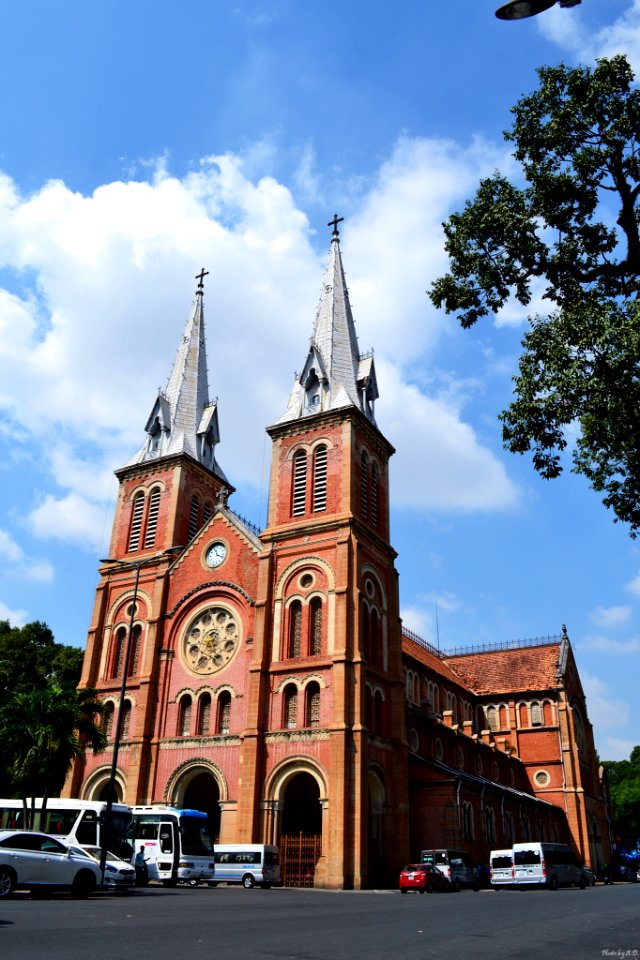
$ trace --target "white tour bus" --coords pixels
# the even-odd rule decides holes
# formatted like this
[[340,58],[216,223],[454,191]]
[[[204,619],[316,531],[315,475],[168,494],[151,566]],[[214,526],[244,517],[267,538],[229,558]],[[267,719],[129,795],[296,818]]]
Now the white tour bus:
[[268,889],[272,886],[281,884],[279,847],[270,845],[250,843],[246,844],[215,844],[215,880],[208,882],[211,887],[221,882],[242,884],[245,889],[249,889],[257,885],[264,889]]
[[[80,846],[101,846],[105,837],[105,815],[107,807],[106,801],[96,801],[72,799],[47,798],[43,809],[43,798],[26,798],[27,809],[26,816],[23,801],[18,799],[0,799],[0,829],[25,829],[32,816],[31,829],[59,837]],[[132,808],[126,804],[114,803],[112,807],[111,824],[106,844],[109,851],[127,861],[132,857],[133,848],[128,838],[132,819]]]
[[496,890],[504,886],[513,885],[514,881],[513,876],[513,854],[512,849],[503,849],[499,850],[492,850],[490,854],[490,878],[491,886]]
[[513,844],[513,880],[516,885],[543,885],[553,890],[562,885],[577,885],[583,889],[586,885],[586,877],[576,856],[567,844],[528,841]]
[[130,841],[134,848],[132,860],[143,845],[149,880],[158,880],[166,886],[173,886],[179,882],[185,882],[193,885],[214,879],[213,845],[210,839],[208,817],[205,812],[160,805],[134,806],[130,835]]

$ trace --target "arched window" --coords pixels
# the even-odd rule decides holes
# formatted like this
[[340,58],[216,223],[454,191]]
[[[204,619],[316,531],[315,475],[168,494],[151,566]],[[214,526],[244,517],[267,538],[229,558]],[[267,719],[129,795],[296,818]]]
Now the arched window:
[[297,658],[301,656],[302,615],[302,606],[300,602],[296,600],[291,603],[289,607],[289,631],[288,654],[289,658]]
[[144,510],[145,498],[143,491],[138,491],[134,497],[130,532],[128,550],[130,552],[137,550],[139,546],[140,537]]
[[295,728],[297,724],[298,692],[297,687],[290,683],[285,689],[283,698],[284,704],[284,708],[283,725],[287,728]]
[[363,599],[361,605],[362,642],[362,652],[365,658],[369,662],[371,662],[371,635],[370,612],[369,606]]
[[530,707],[531,713],[531,726],[538,726],[542,725],[543,718],[541,704],[536,701],[532,702]]
[[549,701],[544,701],[543,708],[543,715],[544,725],[549,726],[554,725],[555,721],[554,712],[554,708],[553,704]]
[[378,468],[375,462],[371,464],[370,499],[370,518],[372,525],[377,526],[378,524],[378,491],[379,477]]
[[322,654],[323,608],[322,600],[318,597],[314,597],[311,601],[310,606],[309,631],[310,635],[309,640],[309,654],[313,656]]
[[320,722],[320,689],[319,684],[315,682],[310,682],[305,689],[305,727],[312,727],[319,726]]
[[501,730],[505,730],[509,728],[507,710],[505,705],[499,705],[499,727]]
[[155,488],[151,493],[149,499],[148,515],[147,520],[144,543],[144,549],[154,547],[156,534],[159,511],[161,492],[159,488]]
[[498,729],[498,713],[496,707],[491,705],[486,708],[486,718],[488,729],[494,731]]
[[522,839],[525,843],[531,839],[531,835],[530,822],[528,817],[523,816],[521,820],[521,825]]
[[374,722],[373,711],[373,698],[371,689],[367,684],[365,691],[365,723],[370,733],[373,733],[373,726]]
[[101,726],[104,734],[107,740],[111,740],[113,735],[114,711],[114,706],[113,702],[109,701],[105,705],[101,720]]
[[526,704],[520,704],[518,708],[519,726],[521,727],[525,727],[529,726],[528,717],[528,712]]
[[374,732],[380,735],[384,735],[385,731],[384,716],[384,702],[382,693],[380,690],[376,690],[374,696],[373,704],[374,716]]
[[122,709],[122,716],[120,740],[129,740],[132,709],[131,701],[125,699]]
[[434,683],[433,690],[433,706],[434,712],[439,714],[440,710],[440,693],[438,685]]
[[199,529],[200,499],[198,495],[194,494],[192,497],[191,501],[188,525],[188,541],[191,541],[196,535]]
[[493,843],[496,838],[496,831],[495,812],[493,808],[488,805],[485,809],[485,832],[486,838],[489,843]]
[[209,693],[205,693],[200,696],[198,703],[198,712],[197,731],[198,735],[203,736],[207,735],[209,733],[211,712],[211,696]]
[[361,481],[361,487],[360,491],[361,495],[361,512],[364,517],[368,517],[369,495],[369,477],[368,473],[369,469],[369,462],[367,453],[363,449],[361,456],[361,473],[360,477]]
[[217,731],[220,734],[228,734],[230,729],[231,705],[231,693],[227,690],[223,690],[218,697],[218,708]]
[[323,445],[316,448],[313,458],[313,512],[322,512],[326,510],[327,500],[327,447]]
[[190,734],[192,703],[190,695],[184,695],[180,701],[179,707],[178,724],[178,735],[184,737]]
[[372,609],[370,613],[371,647],[371,659],[374,666],[383,666],[382,634],[379,614],[376,609]]
[[472,841],[474,838],[474,813],[472,805],[470,802],[463,802],[463,836],[466,841]]
[[137,675],[139,671],[140,656],[141,648],[141,637],[142,629],[140,625],[134,625],[132,632],[131,647],[129,660],[128,675],[133,676]]
[[505,813],[504,820],[504,827],[505,839],[507,846],[512,847],[514,840],[514,821],[513,814],[509,811]]
[[113,679],[123,676],[122,674],[126,644],[127,630],[125,626],[119,626],[116,630],[113,640],[110,662],[109,677]]
[[307,468],[307,455],[305,450],[297,450],[293,458],[293,480],[292,503],[292,516],[302,516],[306,511],[306,490]]

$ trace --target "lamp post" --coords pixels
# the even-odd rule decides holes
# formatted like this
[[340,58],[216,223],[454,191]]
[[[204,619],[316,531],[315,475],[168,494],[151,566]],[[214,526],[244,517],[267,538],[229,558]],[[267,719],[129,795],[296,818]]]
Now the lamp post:
[[109,840],[113,816],[112,811],[114,801],[116,797],[116,781],[118,757],[124,717],[124,707],[130,659],[140,573],[141,568],[164,557],[183,550],[183,546],[175,546],[151,556],[134,561],[123,561],[112,558],[103,559],[100,563],[109,563],[118,564],[118,569],[126,570],[135,569],[135,576],[128,630],[122,669],[122,677],[119,702],[115,726],[111,768],[107,791],[107,803],[105,811],[101,845],[100,864],[101,873],[104,881],[104,876],[108,849],[107,845]]
[[554,6],[557,2],[560,7],[567,8],[573,7],[580,4],[582,0],[510,0],[496,10],[496,17],[503,20],[518,20],[534,16]]

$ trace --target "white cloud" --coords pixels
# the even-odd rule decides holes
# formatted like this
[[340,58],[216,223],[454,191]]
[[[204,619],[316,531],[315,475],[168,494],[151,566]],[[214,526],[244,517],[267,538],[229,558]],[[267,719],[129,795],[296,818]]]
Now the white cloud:
[[[11,421],[14,450],[41,463],[42,481],[39,501],[29,517],[30,529],[40,537],[64,539],[94,548],[103,543],[105,505],[113,488],[112,474],[142,443],[144,426],[158,387],[165,384],[195,287],[194,276],[203,264],[211,271],[205,291],[210,390],[219,400],[221,435],[219,462],[235,485],[260,486],[265,426],[275,421],[285,408],[294,370],[302,366],[314,316],[326,253],[316,254],[308,221],[285,186],[255,171],[269,162],[268,149],[258,144],[245,158],[231,155],[206,158],[197,171],[181,179],[170,176],[163,161],[158,161],[146,181],[108,183],[84,197],[55,180],[23,199],[7,177],[0,177],[0,265],[14,274],[14,292],[0,291],[0,408]],[[343,251],[362,351],[375,344],[381,393],[381,426],[396,445],[394,495],[396,503],[421,509],[500,510],[514,506],[519,496],[504,469],[463,417],[462,385],[451,382],[448,394],[427,394],[407,371],[425,368],[437,375],[431,356],[448,322],[431,308],[425,292],[429,279],[446,269],[440,223],[455,200],[462,200],[477,179],[505,159],[504,149],[476,140],[465,151],[454,143],[403,138],[343,231]]]
[[640,597],[640,572],[638,575],[626,584],[626,589],[635,596]]
[[625,641],[615,640],[602,636],[586,637],[581,643],[582,648],[599,651],[616,656],[622,656],[634,653],[640,650],[640,641],[637,637]]
[[0,528],[0,565],[4,562],[8,564],[11,574],[21,579],[43,582],[50,582],[53,578],[53,567],[47,560],[35,560],[26,556],[23,550],[7,532]]
[[628,760],[632,751],[637,744],[635,740],[628,740],[611,737],[605,737],[599,747],[599,754],[602,760],[615,761]]
[[595,729],[608,728],[620,728],[625,726],[631,718],[631,709],[629,704],[622,700],[616,699],[609,687],[601,680],[581,670],[581,678],[587,701],[587,706],[589,719]]
[[640,0],[633,0],[624,13],[607,26],[597,31],[592,30],[588,25],[586,18],[586,11],[568,10],[556,6],[545,13],[544,17],[539,18],[538,25],[541,32],[551,41],[574,54],[577,59],[588,64],[593,64],[597,58],[613,56],[620,53],[626,54],[636,72],[640,71]]
[[609,607],[598,606],[589,612],[589,618],[599,626],[607,628],[616,627],[627,622],[632,612],[631,607],[623,605],[613,605]]
[[12,627],[21,627],[25,625],[27,621],[27,612],[21,609],[12,609],[0,600],[0,620],[5,620],[9,621]]
[[433,615],[421,608],[413,607],[406,607],[401,610],[401,617],[404,628],[413,632],[429,643],[435,646],[437,639]]
[[23,552],[19,546],[6,531],[0,529],[0,560],[7,560],[11,562],[16,562],[22,560]]

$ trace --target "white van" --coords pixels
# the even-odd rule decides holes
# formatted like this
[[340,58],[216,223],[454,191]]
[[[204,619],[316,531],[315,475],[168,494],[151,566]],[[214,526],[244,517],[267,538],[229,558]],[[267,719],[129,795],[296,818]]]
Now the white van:
[[214,849],[215,881],[209,881],[209,886],[215,886],[220,882],[241,884],[247,890],[257,885],[264,889],[268,889],[272,886],[281,884],[279,848],[275,846],[262,844],[216,844]]
[[480,881],[473,861],[469,854],[460,850],[442,849],[423,850],[421,854],[421,862],[433,865],[448,878],[452,889],[457,892],[463,887],[469,887],[476,891],[480,890]]
[[512,849],[504,849],[500,850],[492,850],[490,854],[490,882],[492,887],[497,890],[508,885],[513,885],[514,881],[513,876],[513,858]]
[[568,845],[564,844],[531,841],[513,844],[513,877],[515,885],[543,885],[553,890],[562,885],[575,885],[584,889],[586,885],[585,875],[576,856]]

